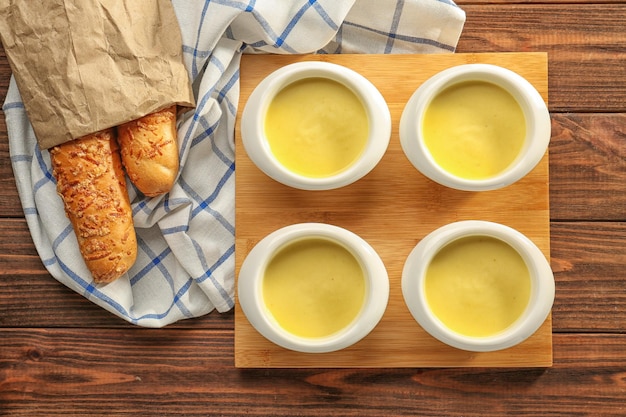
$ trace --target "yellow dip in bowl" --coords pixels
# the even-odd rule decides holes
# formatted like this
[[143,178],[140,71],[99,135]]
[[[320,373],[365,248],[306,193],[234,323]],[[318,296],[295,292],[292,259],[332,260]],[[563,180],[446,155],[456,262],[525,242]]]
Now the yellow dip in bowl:
[[550,313],[555,293],[554,277],[548,261],[539,248],[527,237],[513,228],[495,222],[467,220],[444,225],[425,236],[411,251],[405,262],[402,273],[402,294],[410,313],[420,326],[433,337],[455,348],[471,351],[483,352],[499,350],[515,346],[528,338],[540,328]]
[[486,191],[498,189],[516,183],[534,169],[546,153],[551,135],[551,124],[549,112],[543,98],[531,83],[520,75],[506,68],[487,64],[466,64],[449,68],[435,74],[417,88],[403,109],[399,127],[400,142],[404,153],[413,166],[424,175],[435,182],[448,187],[465,191]]
[[493,335],[505,330],[521,317],[529,301],[531,285],[529,270],[519,253],[504,241],[488,236],[471,236],[456,240],[443,247],[432,259],[427,269],[424,283],[426,299],[431,310],[448,328],[461,334],[474,337],[481,337]]
[[469,179],[483,179],[492,177],[502,172],[510,166],[520,153],[523,147],[526,135],[526,121],[521,107],[512,95],[498,85],[482,81],[465,81],[447,88],[433,98],[426,110],[422,124],[424,142],[434,159],[443,169],[456,176]]
[[303,61],[281,67],[264,78],[255,88],[244,105],[241,118],[240,129],[242,143],[247,155],[258,168],[269,177],[285,185],[302,190],[327,190],[341,188],[361,179],[373,170],[385,153],[391,136],[391,115],[384,97],[372,83],[356,71],[333,63],[313,61]]
[[337,332],[348,326],[358,315],[363,305],[366,287],[364,273],[359,262],[349,250],[333,241],[317,238],[310,238],[291,243],[279,251],[269,262],[265,270],[263,281],[263,297],[268,310],[281,327],[292,334],[304,337],[325,337]]
[[367,113],[359,98],[346,86],[336,81],[326,78],[315,77],[298,80],[279,91],[269,104],[265,118],[265,133],[270,149],[278,161],[286,168],[300,175],[317,178],[332,176],[344,170],[354,163],[362,154],[367,143],[369,132],[369,123]]
[[252,326],[267,339],[284,348],[307,353],[320,353],[340,350],[356,343],[369,334],[379,322],[385,310],[389,295],[389,282],[385,266],[373,248],[359,236],[341,227],[320,223],[301,223],[283,227],[269,234],[254,246],[243,261],[238,276],[238,301],[244,314]]

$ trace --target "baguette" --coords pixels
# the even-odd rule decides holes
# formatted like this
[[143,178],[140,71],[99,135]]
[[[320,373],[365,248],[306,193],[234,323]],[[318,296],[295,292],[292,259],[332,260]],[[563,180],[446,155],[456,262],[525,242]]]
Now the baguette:
[[57,181],[57,191],[63,200],[66,213],[74,229],[82,256],[96,283],[107,283],[115,280],[124,274],[135,263],[137,252],[137,243],[129,198],[114,129],[108,129],[53,147],[50,151],[53,173]]
[[160,195],[170,191],[177,177],[179,167],[176,122],[176,105],[163,110],[155,112],[133,121],[117,126],[118,140],[121,151],[122,162],[131,181],[144,195],[152,197]]

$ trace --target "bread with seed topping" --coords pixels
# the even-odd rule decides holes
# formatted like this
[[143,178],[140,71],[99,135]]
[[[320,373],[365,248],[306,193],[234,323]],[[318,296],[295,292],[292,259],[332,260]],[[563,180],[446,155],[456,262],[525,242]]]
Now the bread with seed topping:
[[53,174],[57,182],[57,191],[63,200],[65,212],[71,223],[75,232],[81,254],[96,283],[107,283],[115,280],[127,272],[136,260],[137,250],[137,243],[129,198],[114,129],[108,129],[54,147],[50,149]]
[[122,162],[131,181],[144,195],[152,197],[166,193],[170,191],[178,175],[179,163],[176,122],[176,105],[150,114],[117,127],[118,139],[121,151]]

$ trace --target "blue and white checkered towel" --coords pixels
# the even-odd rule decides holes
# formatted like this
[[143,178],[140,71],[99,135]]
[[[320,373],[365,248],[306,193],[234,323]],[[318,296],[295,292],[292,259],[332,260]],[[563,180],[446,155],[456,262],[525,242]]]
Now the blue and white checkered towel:
[[198,107],[180,120],[178,128],[182,171],[178,182],[168,195],[151,199],[140,195],[129,185],[139,248],[136,264],[127,275],[108,285],[95,285],[80,256],[72,227],[65,215],[51,172],[48,152],[39,150],[15,83],[12,79],[3,108],[9,133],[10,155],[21,201],[34,243],[45,266],[53,277],[98,305],[134,324],[149,327],[159,327],[187,318],[202,316],[214,310],[224,312],[233,308],[234,284],[234,124],[239,95],[239,59],[242,53],[433,53],[454,51],[465,20],[465,13],[450,0],[309,0],[254,1],[210,0],[201,1],[173,0],[183,37],[185,63],[193,82]]

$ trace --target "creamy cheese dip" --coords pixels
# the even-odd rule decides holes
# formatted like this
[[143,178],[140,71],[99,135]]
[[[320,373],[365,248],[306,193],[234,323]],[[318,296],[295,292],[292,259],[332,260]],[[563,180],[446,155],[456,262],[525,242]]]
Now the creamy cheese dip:
[[508,244],[496,238],[480,236],[474,236],[459,239],[445,246],[435,255],[427,269],[424,285],[427,302],[433,313],[450,329],[464,335],[478,337],[491,336],[504,330],[516,321],[524,311],[530,299],[531,282],[528,268],[519,253]]
[[439,93],[428,106],[423,118],[422,129],[425,144],[434,159],[443,169],[456,176],[468,179],[484,179],[495,176],[505,170],[514,161],[524,145],[526,132],[525,116],[519,104],[509,92],[494,84],[481,81],[468,81],[456,84]]
[[263,298],[268,310],[282,328],[294,335],[311,338],[328,336],[341,330],[347,326],[357,317],[364,303],[366,286],[364,272],[359,262],[351,252],[338,243],[323,238],[308,238],[289,244],[273,256],[265,270],[262,287]]
[[290,171],[307,177],[320,178],[332,176],[346,169],[357,160],[365,148],[369,132],[369,123],[366,111],[360,100],[349,88],[338,82],[329,79],[316,77],[299,80],[283,88],[271,101],[265,116],[264,131],[272,153],[280,163]]

